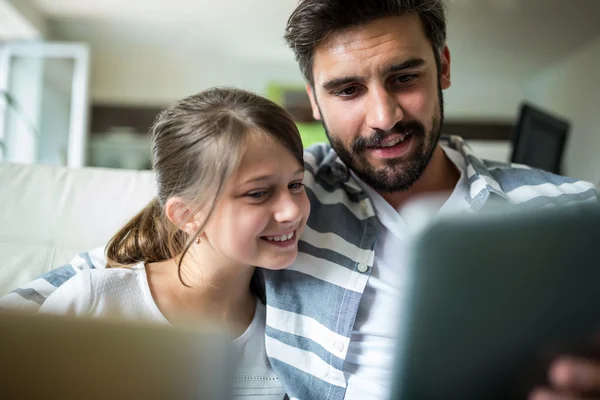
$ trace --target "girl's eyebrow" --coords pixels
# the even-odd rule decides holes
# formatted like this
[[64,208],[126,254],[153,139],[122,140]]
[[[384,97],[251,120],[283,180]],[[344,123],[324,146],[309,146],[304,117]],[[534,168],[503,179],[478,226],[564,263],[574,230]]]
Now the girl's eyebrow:
[[[260,175],[249,179],[244,181],[243,184],[251,183],[261,181],[267,180],[273,176],[273,174],[268,174],[264,175]],[[306,168],[302,167],[295,171],[293,175],[297,175],[304,172]]]

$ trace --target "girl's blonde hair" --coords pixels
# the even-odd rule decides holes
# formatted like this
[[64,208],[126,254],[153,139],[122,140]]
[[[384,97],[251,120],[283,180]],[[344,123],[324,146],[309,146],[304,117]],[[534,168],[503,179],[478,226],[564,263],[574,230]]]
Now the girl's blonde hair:
[[157,187],[157,196],[111,238],[107,248],[108,267],[129,266],[142,262],[148,263],[164,261],[173,258],[178,258],[180,263],[191,244],[202,228],[194,235],[188,235],[177,227],[166,217],[165,206],[168,199],[177,196],[199,208],[210,206],[209,217],[214,209],[227,181],[239,165],[247,138],[254,132],[260,132],[273,138],[290,151],[301,165],[303,165],[303,149],[301,139],[296,126],[288,114],[280,107],[267,99],[243,90],[231,88],[212,88],[178,101],[161,112],[156,119],[150,131],[153,144],[153,169],[156,175]]

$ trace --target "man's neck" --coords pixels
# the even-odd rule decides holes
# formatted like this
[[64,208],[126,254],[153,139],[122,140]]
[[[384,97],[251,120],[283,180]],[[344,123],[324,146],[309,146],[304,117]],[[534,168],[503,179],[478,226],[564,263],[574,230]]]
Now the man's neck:
[[393,208],[397,210],[401,208],[412,199],[418,197],[425,195],[438,195],[441,193],[446,193],[450,194],[456,186],[460,177],[460,172],[453,163],[447,156],[438,143],[428,164],[420,177],[412,186],[409,190],[400,192],[388,192],[382,191],[378,192]]

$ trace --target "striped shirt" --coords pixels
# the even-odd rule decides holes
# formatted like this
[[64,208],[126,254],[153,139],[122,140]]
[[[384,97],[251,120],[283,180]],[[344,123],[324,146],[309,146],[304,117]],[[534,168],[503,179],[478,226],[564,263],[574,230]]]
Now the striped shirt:
[[[328,144],[317,144],[305,151],[306,174],[305,179],[307,194],[311,202],[311,212],[306,229],[299,242],[299,255],[294,265],[283,271],[265,271],[265,283],[267,300],[266,347],[269,360],[291,399],[325,399],[340,400],[345,397],[346,383],[343,368],[360,300],[373,266],[375,241],[379,226],[369,197]],[[521,165],[484,161],[476,157],[460,137],[442,137],[443,144],[458,151],[466,160],[469,185],[469,208],[477,213],[494,199],[521,206],[539,207],[584,202],[598,202],[598,196],[593,184],[548,173]],[[79,271],[86,268],[104,268],[106,262],[101,248],[81,254],[70,264],[51,271],[0,299],[0,307],[17,307],[35,310],[61,284]]]

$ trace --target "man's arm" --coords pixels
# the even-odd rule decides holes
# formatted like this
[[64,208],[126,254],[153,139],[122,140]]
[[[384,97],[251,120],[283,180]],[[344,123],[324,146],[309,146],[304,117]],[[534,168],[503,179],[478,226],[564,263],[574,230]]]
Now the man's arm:
[[0,309],[17,309],[27,311],[37,311],[48,297],[59,287],[82,270],[87,269],[98,269],[106,267],[106,259],[104,255],[104,247],[100,247],[87,252],[80,253],[70,263],[49,271],[40,276],[34,280],[16,289],[4,296],[0,297]]

